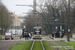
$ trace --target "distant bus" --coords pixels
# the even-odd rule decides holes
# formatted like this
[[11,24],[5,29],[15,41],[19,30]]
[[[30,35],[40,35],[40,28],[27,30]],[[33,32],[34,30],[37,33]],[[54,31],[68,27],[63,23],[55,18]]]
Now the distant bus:
[[33,28],[33,39],[38,39],[36,38],[42,39],[42,27],[37,26]]

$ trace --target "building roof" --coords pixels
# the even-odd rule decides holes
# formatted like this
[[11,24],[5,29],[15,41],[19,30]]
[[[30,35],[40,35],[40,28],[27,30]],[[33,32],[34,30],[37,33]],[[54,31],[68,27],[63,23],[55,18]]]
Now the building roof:
[[24,19],[25,17],[18,16],[19,19]]
[[21,22],[23,23],[25,19],[26,16],[27,18],[27,15],[17,15]]
[[11,16],[13,21],[14,20],[20,21],[20,20],[17,16],[17,15],[12,14]]

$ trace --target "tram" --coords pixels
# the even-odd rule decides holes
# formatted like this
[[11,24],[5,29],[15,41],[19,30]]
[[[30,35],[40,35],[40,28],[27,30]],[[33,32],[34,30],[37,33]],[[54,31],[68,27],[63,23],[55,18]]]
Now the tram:
[[42,39],[42,27],[37,26],[33,28],[33,39]]

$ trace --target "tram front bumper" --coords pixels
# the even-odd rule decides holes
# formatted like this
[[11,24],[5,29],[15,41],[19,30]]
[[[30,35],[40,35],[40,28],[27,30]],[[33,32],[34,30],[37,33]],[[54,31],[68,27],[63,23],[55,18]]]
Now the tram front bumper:
[[37,37],[33,36],[33,39],[42,39],[42,37]]

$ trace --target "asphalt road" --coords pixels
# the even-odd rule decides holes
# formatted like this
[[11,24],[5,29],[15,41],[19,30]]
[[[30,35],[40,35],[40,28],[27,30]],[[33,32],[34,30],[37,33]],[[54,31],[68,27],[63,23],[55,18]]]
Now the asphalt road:
[[17,45],[17,43],[21,42],[19,41],[1,41],[0,39],[0,50],[7,50],[13,46],[13,45]]

